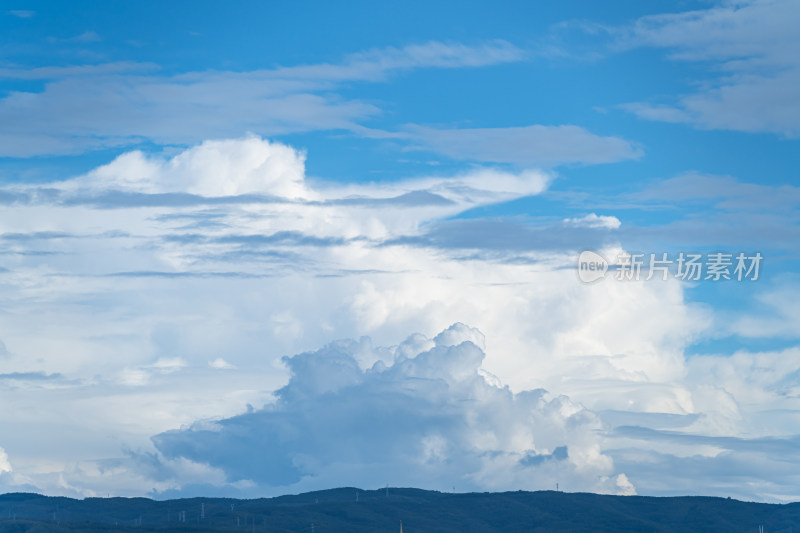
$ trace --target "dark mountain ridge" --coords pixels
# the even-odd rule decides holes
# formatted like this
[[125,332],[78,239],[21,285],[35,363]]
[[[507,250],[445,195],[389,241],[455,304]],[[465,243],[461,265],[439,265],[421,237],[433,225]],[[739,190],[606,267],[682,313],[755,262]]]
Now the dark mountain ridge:
[[315,533],[338,532],[398,532],[402,520],[404,533],[429,532],[443,533],[558,532],[612,531],[617,532],[756,532],[762,524],[766,533],[800,532],[800,503],[766,504],[711,497],[662,497],[616,496],[563,492],[447,493],[406,488],[370,490],[339,488],[296,495],[246,500],[227,498],[196,498],[165,500],[141,498],[87,498],[82,500],[25,493],[0,494],[0,531],[13,533],[139,531],[171,531],[310,532]]

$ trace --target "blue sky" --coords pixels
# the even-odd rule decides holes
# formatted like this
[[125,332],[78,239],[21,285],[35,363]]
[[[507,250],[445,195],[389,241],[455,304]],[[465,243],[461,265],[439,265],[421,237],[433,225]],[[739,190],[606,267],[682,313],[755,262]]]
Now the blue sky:
[[[768,501],[796,501],[800,465],[793,456],[798,412],[800,278],[797,160],[800,114],[797,3],[765,0],[713,2],[614,2],[403,4],[295,2],[98,3],[21,2],[0,12],[0,389],[5,405],[0,436],[0,490],[73,495],[269,495],[336,486],[410,485],[436,489],[503,490],[554,488],[626,494],[710,494]],[[679,280],[674,269],[680,253],[762,255],[758,280]],[[636,253],[673,259],[669,279],[617,280],[620,257]],[[612,264],[604,280],[586,285],[578,278],[578,254],[594,249]]]

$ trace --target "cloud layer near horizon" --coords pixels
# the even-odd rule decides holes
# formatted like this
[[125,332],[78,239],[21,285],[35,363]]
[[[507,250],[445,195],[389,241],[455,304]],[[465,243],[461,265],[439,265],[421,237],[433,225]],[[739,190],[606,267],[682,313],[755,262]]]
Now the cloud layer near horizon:
[[[793,408],[790,382],[800,363],[790,350],[778,372],[750,388],[737,382],[730,367],[771,356],[742,353],[738,359],[686,359],[685,348],[713,323],[707,309],[687,303],[679,281],[580,285],[573,269],[577,245],[592,237],[610,257],[621,249],[614,243],[626,226],[620,218],[593,213],[535,222],[458,218],[468,210],[545,193],[555,174],[535,170],[505,171],[486,167],[448,176],[419,176],[389,183],[337,183],[305,178],[305,154],[287,145],[252,137],[204,142],[171,156],[129,152],[83,176],[44,185],[3,187],[1,296],[15,311],[3,314],[0,396],[19,409],[3,412],[3,425],[29,428],[3,437],[0,481],[6,490],[41,490],[79,496],[103,493],[177,495],[199,491],[251,495],[336,485],[351,471],[352,484],[419,483],[427,477],[442,488],[457,482],[462,489],[549,488],[557,481],[574,489],[626,493],[642,486],[653,492],[666,490],[650,475],[687,459],[685,442],[703,442],[702,464],[711,472],[721,456],[741,460],[741,449],[769,466],[768,450],[792,437],[780,432]],[[737,492],[709,476],[703,487],[767,499],[789,498],[792,469],[761,490]],[[664,182],[669,194],[701,196],[704,180]],[[352,436],[360,432],[392,452],[383,466],[370,446]],[[254,464],[240,460],[267,445],[276,453]],[[61,437],[57,447],[43,437],[32,447],[29,439],[56,429]],[[789,318],[793,309],[782,300],[767,303]],[[395,424],[378,413],[387,412],[409,439],[396,441]],[[716,381],[708,383],[703,360],[715,369]],[[330,343],[331,338],[362,338],[368,339]],[[353,431],[333,434],[336,423]],[[86,435],[109,435],[86,444]],[[231,460],[225,445],[240,450]],[[359,413],[374,423],[362,427]]]
[[481,374],[483,335],[478,331],[457,323],[432,339],[416,334],[394,348],[373,348],[369,340],[336,342],[314,352],[304,353],[285,359],[292,376],[288,384],[277,392],[277,401],[260,410],[217,421],[202,421],[182,430],[163,433],[154,437],[156,448],[167,460],[186,459],[222,470],[230,482],[252,482],[263,490],[289,492],[332,486],[377,486],[384,480],[394,486],[449,487],[452,483],[462,490],[551,489],[555,481],[598,492],[626,492],[634,490],[623,475],[614,475],[612,461],[600,451],[597,430],[601,429],[599,418],[565,397],[553,397],[543,390],[512,392]]

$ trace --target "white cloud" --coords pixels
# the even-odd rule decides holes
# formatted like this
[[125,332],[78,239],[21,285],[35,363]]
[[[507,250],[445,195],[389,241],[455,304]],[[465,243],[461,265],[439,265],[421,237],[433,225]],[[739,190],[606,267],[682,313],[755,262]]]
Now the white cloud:
[[132,368],[127,366],[119,373],[117,378],[120,383],[127,386],[144,386],[150,383],[154,375],[160,375],[171,374],[180,371],[188,366],[187,362],[183,359],[179,357],[166,358],[162,357],[151,363]]
[[0,475],[13,471],[11,465],[9,462],[8,457],[4,449],[0,448]]
[[200,145],[186,150],[168,160],[150,158],[138,151],[125,153],[112,162],[89,173],[84,178],[67,183],[67,187],[82,186],[97,190],[117,189],[145,193],[184,192],[205,196],[232,196],[252,193],[276,196],[291,199],[309,199],[310,194],[304,183],[305,173],[305,155],[285,145],[251,136],[243,139],[216,141],[207,141]]
[[600,228],[615,229],[619,228],[621,224],[620,220],[613,216],[598,215],[595,213],[591,213],[582,217],[572,218],[568,218],[563,221],[566,225],[577,227]]
[[174,357],[170,358],[159,358],[149,367],[154,371],[166,374],[178,371],[186,367],[187,363],[185,360],[179,357]]
[[236,369],[236,367],[224,359],[220,357],[208,363],[210,367],[216,369],[227,370]]

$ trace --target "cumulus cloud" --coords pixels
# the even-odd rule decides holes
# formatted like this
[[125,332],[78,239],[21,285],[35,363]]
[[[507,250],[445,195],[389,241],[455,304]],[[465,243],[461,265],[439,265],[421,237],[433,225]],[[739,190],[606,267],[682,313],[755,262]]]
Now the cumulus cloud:
[[270,142],[255,136],[242,139],[204,142],[169,159],[151,158],[139,151],[128,152],[118,157],[112,162],[93,171],[81,179],[69,182],[68,186],[84,186],[98,190],[118,190],[147,193],[181,192],[205,196],[232,196],[255,193],[292,199],[309,198],[309,192],[305,186],[305,155],[284,144]]
[[369,340],[336,342],[314,352],[307,352],[284,359],[292,374],[289,383],[277,392],[277,402],[257,411],[222,420],[200,422],[188,428],[163,433],[152,438],[158,450],[168,460],[184,459],[223,471],[230,482],[250,481],[267,491],[319,488],[335,483],[341,485],[378,486],[385,483],[437,488],[454,483],[466,490],[528,488],[551,488],[559,478],[575,490],[628,491],[633,488],[614,472],[613,463],[600,450],[596,433],[600,423],[592,413],[565,397],[534,390],[517,392],[489,383],[479,372],[484,356],[480,331],[457,323],[430,340],[417,334],[398,346],[388,349],[392,360],[384,364],[385,354],[369,368],[362,368],[355,357]]

